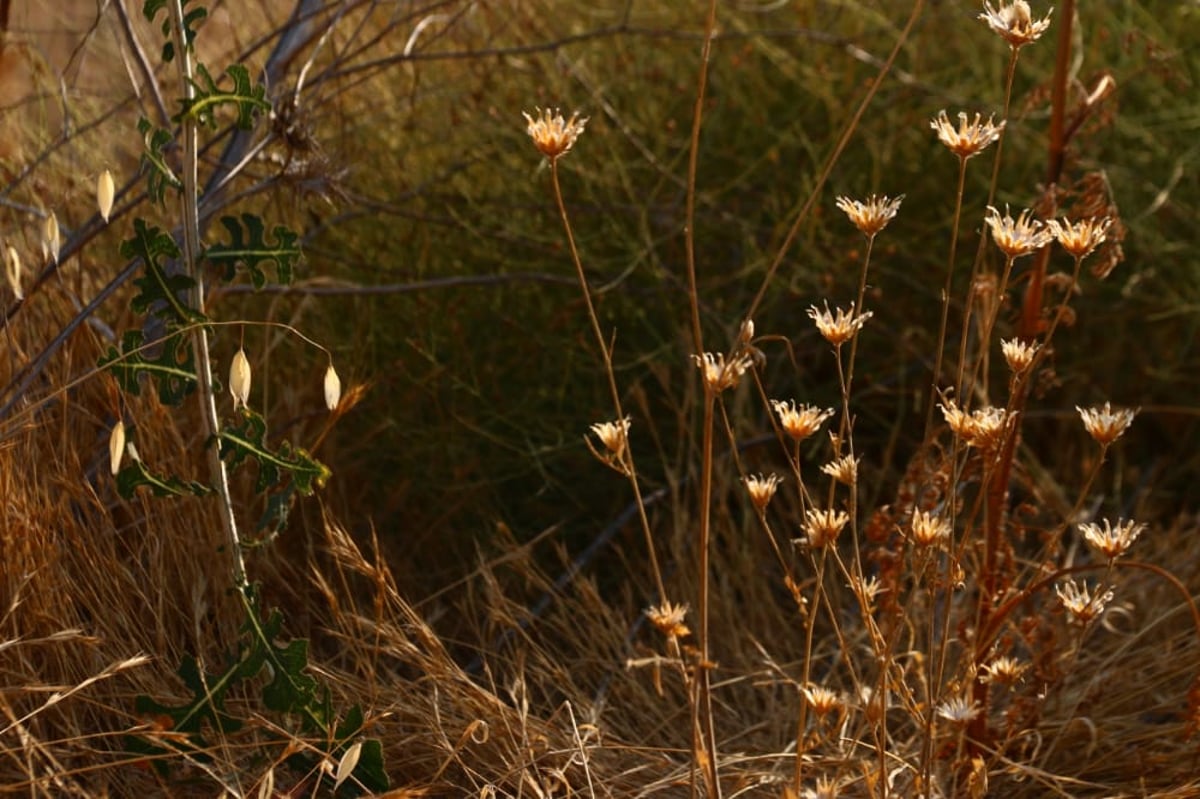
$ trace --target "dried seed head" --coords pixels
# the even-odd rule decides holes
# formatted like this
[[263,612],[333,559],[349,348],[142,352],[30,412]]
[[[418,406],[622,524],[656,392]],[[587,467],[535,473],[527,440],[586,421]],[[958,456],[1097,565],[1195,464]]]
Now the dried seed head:
[[341,383],[340,378],[337,373],[332,364],[330,363],[324,376],[323,385],[325,404],[330,411],[336,410],[340,401],[341,395]]
[[1119,520],[1115,527],[1110,526],[1109,520],[1105,519],[1103,523],[1103,530],[1099,525],[1091,523],[1078,524],[1077,528],[1091,547],[1106,558],[1110,563],[1127,551],[1147,526],[1130,520]]
[[871,195],[865,203],[843,196],[836,199],[836,206],[843,211],[860,231],[869,238],[872,238],[885,228],[895,216],[904,198],[904,194],[891,200],[885,196]]
[[22,284],[22,266],[20,258],[15,248],[7,244],[4,249],[5,275],[17,301],[24,300],[24,292]]
[[690,635],[690,630],[685,623],[685,619],[688,608],[687,604],[675,604],[664,600],[659,606],[651,607],[645,611],[647,616],[653,625],[666,637],[670,639],[679,639]]
[[745,477],[744,482],[752,501],[759,513],[763,512],[775,494],[782,478],[775,474],[764,477],[759,475]]
[[911,525],[911,539],[918,546],[927,547],[939,544],[948,539],[951,533],[951,527],[947,520],[930,512],[916,511],[913,515]]
[[873,613],[875,609],[875,599],[886,590],[877,575],[873,575],[868,579],[852,578],[849,586],[864,609],[869,612]]
[[1112,224],[1111,217],[1082,219],[1073,224],[1064,218],[1061,223],[1056,220],[1047,221],[1047,227],[1065,251],[1077,259],[1081,259],[1092,253],[1095,249],[1106,240],[1107,233]]
[[233,398],[235,411],[239,408],[247,408],[251,385],[251,367],[245,352],[243,348],[239,348],[232,361],[229,376],[229,385],[231,394]]
[[1011,339],[1009,340],[1002,340],[1001,345],[1003,355],[1010,369],[1014,375],[1021,375],[1031,366],[1040,346],[1035,342],[1026,342],[1019,339]]
[[57,263],[61,245],[61,236],[60,227],[55,212],[50,211],[44,222],[42,247],[45,260],[51,263]]
[[845,703],[838,693],[822,686],[810,685],[802,689],[803,696],[808,705],[817,716],[824,716],[841,709]]
[[786,433],[794,440],[798,442],[810,437],[819,429],[821,424],[833,415],[834,411],[830,409],[820,409],[815,406],[803,405],[797,407],[793,399],[786,402],[779,400],[771,400],[772,405],[779,418],[780,424]]
[[697,366],[701,369],[706,389],[716,394],[737,386],[742,376],[754,363],[748,354],[739,354],[727,360],[724,353],[704,353],[703,356],[692,356]]
[[106,224],[109,220],[115,196],[115,186],[112,174],[107,168],[99,176],[97,182],[97,201],[99,212]]
[[847,455],[821,466],[821,471],[844,485],[851,486],[857,482],[857,472],[858,460],[851,455]]
[[1081,586],[1071,579],[1056,586],[1056,593],[1064,607],[1071,615],[1074,621],[1082,625],[1087,624],[1102,614],[1105,607],[1112,599],[1114,595],[1112,590],[1104,590],[1098,589],[1093,593],[1085,583]]
[[983,666],[984,676],[984,681],[997,684],[1012,685],[1019,681],[1030,664],[1023,663],[1009,656],[1002,656]]
[[961,159],[965,160],[978,154],[992,143],[998,140],[1005,126],[1005,120],[995,125],[991,115],[986,122],[981,122],[981,114],[976,113],[973,121],[969,122],[966,112],[958,112],[959,125],[956,129],[949,119],[945,110],[941,110],[937,118],[931,120],[930,126],[937,134],[939,141]]
[[1007,209],[1003,218],[994,207],[989,206],[985,220],[991,230],[992,238],[1000,250],[1009,258],[1016,258],[1033,253],[1045,246],[1053,239],[1053,235],[1041,221],[1031,218],[1031,210],[1025,209],[1015,221]]
[[849,520],[848,515],[843,511],[809,509],[805,513],[805,521],[802,527],[807,536],[804,541],[811,549],[820,549],[833,544]]
[[116,475],[119,471],[126,444],[126,429],[123,420],[118,420],[110,433],[109,445],[110,465],[111,474]]
[[853,303],[848,311],[840,308],[836,309],[836,315],[830,312],[827,301],[823,311],[812,305],[807,313],[814,321],[818,330],[824,338],[837,348],[854,337],[873,314],[869,312],[855,315]]
[[837,777],[821,776],[816,779],[813,789],[805,789],[803,795],[805,799],[835,799],[839,798],[841,785]]
[[553,161],[560,157],[570,150],[578,136],[583,131],[588,118],[579,118],[579,113],[575,112],[569,121],[565,120],[557,108],[552,112],[548,109],[543,110],[538,108],[533,117],[523,111],[527,123],[527,132],[540,152]]
[[1003,409],[990,406],[968,413],[959,408],[953,400],[948,400],[946,404],[939,405],[943,412],[944,417],[953,432],[970,446],[987,450],[992,449],[1001,444],[1011,415]]
[[591,430],[601,442],[607,451],[607,457],[601,457],[609,463],[622,463],[627,449],[628,433],[631,423],[631,419],[627,417],[618,421],[597,423],[590,425]]
[[1076,410],[1080,415],[1086,430],[1093,439],[1102,446],[1110,445],[1125,432],[1140,409],[1112,409],[1109,402],[1105,402],[1103,408],[1097,408],[1084,409],[1076,406]]
[[979,707],[974,701],[962,696],[957,696],[949,699],[937,706],[937,715],[953,724],[966,725],[978,716],[981,712]]
[[978,18],[984,20],[994,32],[1007,41],[1014,50],[1037,40],[1049,27],[1052,10],[1040,21],[1033,21],[1029,3],[1025,0],[1016,0],[1011,5],[1005,0],[999,0],[999,8],[993,9],[991,0],[984,0],[984,11]]

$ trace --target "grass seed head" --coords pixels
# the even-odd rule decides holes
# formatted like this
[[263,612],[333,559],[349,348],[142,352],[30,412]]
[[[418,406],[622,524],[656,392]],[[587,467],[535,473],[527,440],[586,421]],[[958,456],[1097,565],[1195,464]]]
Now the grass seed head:
[[835,412],[831,409],[821,409],[811,405],[796,405],[794,399],[786,402],[779,400],[771,400],[772,405],[779,418],[780,425],[783,429],[794,441],[799,442],[815,434],[823,423]]
[[1078,524],[1077,528],[1091,547],[1106,558],[1110,563],[1127,551],[1146,528],[1146,525],[1130,520],[1119,520],[1115,527],[1110,525],[1110,520],[1104,519],[1102,528],[1099,524],[1089,523]]
[[853,303],[848,310],[840,308],[836,309],[836,313],[831,312],[826,301],[824,310],[811,306],[808,312],[822,336],[834,346],[839,347],[853,338],[873,314],[870,312],[855,314]]
[[1137,414],[1139,409],[1112,409],[1110,402],[1105,402],[1103,408],[1097,407],[1086,409],[1076,406],[1076,410],[1080,415],[1086,430],[1093,439],[1102,446],[1109,446],[1125,432]]
[[1078,259],[1082,259],[1091,253],[1106,240],[1108,231],[1112,224],[1111,217],[1083,219],[1073,223],[1065,219],[1060,222],[1052,219],[1047,223],[1047,227],[1066,252]]
[[1000,250],[1011,259],[1031,254],[1045,246],[1053,239],[1053,234],[1042,222],[1031,217],[1031,210],[1025,209],[1014,221],[1007,208],[1003,218],[994,207],[989,206],[985,220],[991,230],[992,238]]
[[1025,0],[1016,0],[1010,4],[1007,0],[999,0],[999,7],[994,9],[991,0],[984,0],[984,12],[979,15],[979,19],[984,20],[993,31],[1004,39],[1015,50],[1037,40],[1049,27],[1052,8],[1042,20],[1034,21],[1029,3]]
[[527,125],[527,131],[539,151],[553,162],[570,150],[578,137],[583,131],[588,118],[580,118],[578,111],[573,113],[569,121],[565,120],[557,108],[553,110],[537,108],[532,118],[528,112],[523,112]]
[[892,199],[885,196],[879,196],[872,194],[865,203],[843,196],[836,199],[836,206],[843,211],[860,231],[869,238],[872,238],[885,228],[895,216],[904,198],[904,194]]
[[976,113],[973,121],[968,122],[968,115],[964,112],[957,113],[959,122],[957,128],[951,123],[945,110],[941,110],[937,118],[930,121],[930,126],[937,134],[939,141],[962,160],[968,159],[984,150],[992,143],[998,140],[1005,126],[1005,121],[995,124],[991,115],[984,123],[980,114]]

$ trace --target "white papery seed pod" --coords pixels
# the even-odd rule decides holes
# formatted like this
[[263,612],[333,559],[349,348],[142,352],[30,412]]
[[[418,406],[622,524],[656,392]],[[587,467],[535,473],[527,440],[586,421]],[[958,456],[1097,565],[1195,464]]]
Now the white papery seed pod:
[[25,296],[21,282],[22,272],[22,265],[18,254],[14,247],[7,245],[4,250],[5,273],[10,286],[17,300],[23,300]]
[[113,205],[115,194],[115,186],[112,174],[109,170],[105,169],[100,175],[97,182],[97,201],[100,214],[106,223],[108,222]]
[[111,432],[109,442],[110,466],[112,475],[116,475],[119,471],[126,444],[126,432],[123,420],[118,420]]
[[340,401],[341,393],[341,382],[339,377],[332,364],[330,364],[324,376],[324,395],[327,408],[331,411],[336,410]]
[[229,376],[229,388],[234,401],[234,411],[240,407],[247,408],[251,385],[251,369],[250,364],[243,348],[239,348],[232,361]]
[[52,263],[57,263],[61,246],[61,238],[60,227],[55,213],[51,210],[44,223],[42,246],[46,260]]

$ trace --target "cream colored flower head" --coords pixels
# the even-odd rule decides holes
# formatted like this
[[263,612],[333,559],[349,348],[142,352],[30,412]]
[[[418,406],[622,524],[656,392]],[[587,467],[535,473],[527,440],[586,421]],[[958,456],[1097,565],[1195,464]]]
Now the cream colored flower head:
[[868,238],[872,238],[885,228],[895,216],[904,198],[904,194],[892,199],[885,196],[871,195],[865,203],[843,196],[836,199],[836,206],[845,213],[856,227]]
[[1072,578],[1062,583],[1057,585],[1055,589],[1061,603],[1077,623],[1085,625],[1102,614],[1107,604],[1114,598],[1113,590],[1091,589],[1085,584],[1079,585]]
[[809,509],[805,513],[805,521],[802,527],[807,536],[804,541],[811,549],[821,549],[834,543],[849,520],[849,516],[843,511]]
[[749,476],[744,478],[745,485],[752,502],[760,513],[763,512],[775,494],[782,478],[775,474],[771,474],[765,477],[761,475]]
[[1092,253],[1096,248],[1105,241],[1113,219],[1109,217],[1085,219],[1072,223],[1064,218],[1061,223],[1056,220],[1047,221],[1047,227],[1065,251],[1077,259],[1081,259]]
[[780,424],[784,431],[795,441],[799,442],[813,435],[827,419],[831,417],[834,413],[832,409],[823,409],[810,405],[796,405],[794,399],[786,402],[779,400],[771,400],[772,405],[779,418]]
[[727,359],[724,353],[704,353],[703,356],[692,356],[697,366],[701,369],[704,382],[707,389],[716,394],[737,386],[745,372],[753,365],[753,360],[749,355],[742,353]]
[[986,450],[994,449],[1003,442],[1010,415],[1005,409],[990,406],[973,411],[969,413],[959,408],[953,400],[949,400],[944,404],[939,405],[943,412],[943,416],[953,432],[970,446]]
[[646,615],[654,626],[668,639],[677,639],[687,637],[691,633],[685,621],[688,608],[687,604],[677,604],[665,601],[659,605],[646,609]]
[[838,692],[825,687],[813,684],[801,689],[806,702],[816,715],[823,716],[841,709],[844,705],[844,701]]
[[1003,218],[995,208],[989,206],[985,220],[991,231],[993,240],[1001,251],[1011,259],[1031,254],[1045,246],[1053,239],[1053,233],[1040,221],[1032,218],[1030,209],[1024,210],[1014,221],[1007,209]]
[[974,701],[962,696],[955,696],[937,705],[937,715],[950,723],[965,725],[977,717],[981,712],[979,706]]
[[993,117],[989,116],[986,122],[981,122],[981,114],[976,113],[973,121],[968,122],[968,114],[959,111],[957,128],[951,123],[945,110],[941,110],[937,118],[931,121],[930,126],[937,134],[939,141],[961,159],[971,158],[999,139],[1006,123],[1002,121],[998,124],[993,124]]
[[628,439],[628,433],[631,423],[630,417],[615,421],[591,424],[590,428],[611,456],[618,461],[622,459],[626,451]]
[[1034,21],[1029,3],[1025,0],[1015,0],[1011,3],[1006,0],[999,0],[998,8],[993,8],[991,0],[984,0],[984,12],[979,15],[995,33],[1007,41],[1013,49],[1017,49],[1038,39],[1049,27],[1052,8],[1042,20]]
[[836,309],[836,313],[831,312],[826,301],[824,310],[819,309],[815,306],[811,306],[807,312],[824,338],[836,347],[840,346],[853,338],[873,314],[869,312],[855,315],[853,303],[848,310],[840,308]]
[[822,465],[821,470],[824,474],[828,475],[838,482],[851,487],[857,482],[858,468],[858,459],[851,455],[847,455]]
[[1125,432],[1137,414],[1139,409],[1113,409],[1109,402],[1105,402],[1103,408],[1098,407],[1086,409],[1076,406],[1076,410],[1080,415],[1086,430],[1093,439],[1102,446],[1109,446]]
[[1110,521],[1105,519],[1102,526],[1092,523],[1079,524],[1078,529],[1091,548],[1111,562],[1126,552],[1146,528],[1146,525],[1129,520],[1119,520],[1115,527],[1110,525]]
[[1016,338],[1008,340],[1002,340],[1001,345],[1003,355],[1010,369],[1014,375],[1021,375],[1031,366],[1040,346],[1035,342],[1026,342]]
[[565,120],[558,109],[550,110],[535,109],[535,115],[531,117],[527,112],[523,112],[527,125],[527,131],[539,151],[553,162],[569,151],[584,128],[589,118],[580,118],[578,111],[573,113],[569,121]]
[[939,544],[944,541],[948,540],[952,531],[949,523],[944,517],[928,512],[918,510],[913,513],[910,531],[910,537],[914,544],[921,547],[927,547]]

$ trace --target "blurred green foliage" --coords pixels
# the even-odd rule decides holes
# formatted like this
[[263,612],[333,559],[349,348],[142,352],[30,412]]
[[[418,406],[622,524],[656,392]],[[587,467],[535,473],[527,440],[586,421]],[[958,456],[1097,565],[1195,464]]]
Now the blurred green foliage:
[[[631,413],[639,467],[649,488],[685,481],[693,457],[695,414],[683,233],[688,142],[706,3],[544,2],[458,9],[412,40],[394,30],[395,58],[347,76],[309,112],[331,164],[346,169],[339,201],[307,203],[310,272],[394,292],[321,299],[322,341],[345,343],[336,356],[343,376],[372,383],[371,392],[325,446],[346,518],[374,522],[417,596],[461,576],[500,523],[524,540],[557,523],[568,549],[581,548],[631,500],[626,484],[591,459],[581,439],[589,424],[612,417],[599,355],[593,346],[544,166],[526,136],[521,111],[545,105],[590,116],[586,131],[562,164],[564,193],[604,324],[613,331],[618,378]],[[1104,284],[1085,278],[1076,325],[1059,336],[1058,384],[1040,404],[1030,446],[1066,486],[1080,474],[1085,443],[1072,406],[1104,401],[1147,407],[1123,449],[1117,481],[1146,476],[1151,505],[1166,514],[1187,507],[1186,478],[1194,472],[1195,419],[1168,406],[1191,405],[1196,393],[1197,239],[1200,21],[1195,3],[1081,3],[1072,73],[1076,92],[1108,72],[1118,92],[1073,142],[1068,171],[1105,170],[1129,230],[1125,262]],[[861,341],[859,441],[871,460],[896,441],[893,461],[870,470],[884,492],[920,436],[948,245],[957,165],[928,128],[938,110],[1000,113],[1008,48],[977,19],[979,3],[930,3],[836,167],[756,315],[757,332],[789,339],[765,344],[767,394],[830,405],[836,396],[833,362],[803,312],[813,303],[848,304],[856,289],[864,241],[832,204],[837,195],[907,194],[898,218],[877,242],[867,302],[876,315]],[[824,163],[897,37],[910,9],[888,0],[720,5],[701,143],[696,227],[701,301],[708,349],[725,350]],[[1020,55],[997,201],[1021,208],[1035,201],[1045,171],[1048,91],[1055,53],[1054,29]],[[955,286],[962,290],[977,241],[992,161],[989,153],[970,163]],[[733,403],[738,433],[750,437],[769,431],[763,408],[748,393]],[[1170,465],[1155,459],[1165,441],[1175,447]],[[748,462],[771,466],[769,447]]]

